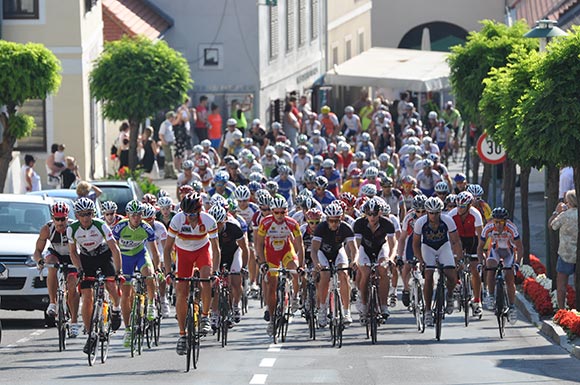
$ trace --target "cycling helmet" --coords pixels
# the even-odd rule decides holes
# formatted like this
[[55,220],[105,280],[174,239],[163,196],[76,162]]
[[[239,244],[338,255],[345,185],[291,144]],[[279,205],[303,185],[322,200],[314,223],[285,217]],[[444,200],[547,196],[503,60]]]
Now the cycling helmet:
[[298,143],[306,143],[308,141],[308,137],[304,134],[300,134],[302,135],[299,135],[298,139]]
[[381,200],[381,211],[383,215],[388,217],[391,213],[391,208],[389,204],[381,198],[376,197],[376,198]]
[[205,139],[200,142],[200,143],[202,147],[207,148],[211,146],[211,141],[209,139]]
[[278,174],[281,175],[289,175],[291,171],[290,167],[285,165],[281,166],[279,166],[278,170]]
[[377,159],[372,159],[374,160],[370,160],[369,163],[368,167],[374,167],[378,169],[380,168],[380,161]]
[[361,209],[368,200],[368,197],[367,197],[363,195],[363,196],[357,198],[355,202],[355,208],[357,209]]
[[255,194],[257,203],[261,206],[270,206],[272,200],[272,196],[271,195],[268,191],[264,189],[259,189],[261,190],[257,190]]
[[229,176],[228,172],[224,171],[219,171],[215,176],[214,180],[216,181],[214,182],[224,182],[224,183],[229,181]]
[[331,204],[338,205],[342,208],[343,212],[345,212],[348,207],[348,205],[344,202],[338,199],[331,202]]
[[149,193],[146,193],[142,198],[142,203],[147,203],[153,205],[154,205],[157,203],[157,199],[153,194]]
[[497,219],[501,219],[505,220],[508,219],[509,215],[509,214],[508,210],[502,207],[497,207],[493,209],[492,214],[492,218]]
[[445,204],[446,206],[450,204],[453,205],[454,205],[458,202],[456,202],[457,195],[455,194],[449,194],[445,199]]
[[385,153],[380,153],[378,157],[379,162],[388,162],[390,160],[389,155]]
[[237,124],[237,123],[236,119],[230,118],[229,118],[226,123],[228,127],[229,126],[236,126]]
[[207,159],[205,157],[201,157],[195,160],[195,166],[198,168],[204,168],[208,167],[209,163]]
[[299,194],[298,193],[294,199],[294,203],[297,208],[301,207],[301,205],[303,201],[306,197],[303,195]]
[[365,171],[363,177],[368,179],[369,178],[375,178],[377,177],[379,172],[377,168],[375,167],[368,167]]
[[235,198],[231,197],[227,199],[228,208],[229,212],[230,212],[234,213],[238,211],[239,207],[238,202]]
[[249,200],[251,195],[250,190],[247,186],[243,185],[239,185],[236,189],[235,188],[234,195],[237,200]]
[[476,199],[481,197],[482,195],[483,197],[484,192],[483,188],[478,184],[471,184],[470,186],[469,184],[466,190],[466,191],[470,192],[473,196]]
[[156,211],[153,205],[146,203],[141,206],[143,207],[142,214],[142,218],[145,219],[154,218],[156,213]]
[[394,183],[393,179],[387,176],[383,176],[385,177],[381,177],[380,183],[382,187],[393,187]]
[[243,135],[240,131],[236,130],[232,133],[232,135],[231,136],[233,140],[238,140],[242,139]]
[[275,121],[275,122],[272,123],[271,126],[272,129],[281,129],[282,127],[281,123]]
[[281,208],[286,209],[288,208],[288,204],[285,198],[278,196],[279,197],[275,197],[271,202],[270,207],[272,210]]
[[335,162],[331,159],[325,159],[322,163],[322,168],[334,168],[335,166]]
[[442,200],[437,197],[429,197],[425,202],[425,210],[430,213],[440,213],[444,208],[444,204]]
[[439,161],[440,157],[435,153],[431,153],[428,155],[428,159],[429,159],[434,163],[438,161]]
[[442,181],[441,181],[437,183],[434,188],[436,193],[449,193],[449,188],[446,182]]
[[170,197],[166,196],[167,197],[161,197],[158,201],[158,203],[157,203],[160,208],[167,207],[172,207],[173,205],[172,199]]
[[466,181],[466,175],[462,173],[457,173],[454,178],[454,181],[457,182],[457,183]]
[[128,215],[131,214],[142,214],[143,210],[143,206],[142,203],[137,200],[133,200],[129,202],[128,202],[126,206],[125,210]]
[[430,159],[427,159],[423,160],[423,168],[426,168],[433,167],[434,164],[432,160]]
[[[429,146],[430,146],[430,145],[433,141],[431,137],[429,136],[425,136],[424,138],[423,136],[422,142],[424,145]],[[427,150],[431,149],[429,148],[425,149]]]
[[349,151],[350,151],[351,146],[348,143],[344,142],[340,142],[338,145],[338,150],[342,152]]
[[185,170],[189,170],[193,169],[194,165],[194,162],[190,160],[185,160],[182,164],[182,168]]
[[220,223],[226,221],[227,217],[227,212],[222,206],[216,205],[214,206],[213,206],[208,210],[208,214],[212,216],[215,220],[216,222]]
[[275,150],[273,146],[268,145],[265,149],[264,152],[265,155],[273,155],[275,154]]
[[75,201],[74,207],[74,211],[76,212],[87,211],[95,211],[95,204],[91,199],[84,197],[82,197]]
[[116,212],[118,208],[117,204],[115,202],[111,201],[106,201],[101,203],[101,207],[103,212]]
[[364,160],[366,158],[366,154],[365,153],[361,151],[357,151],[354,155],[354,159],[357,160]]
[[366,201],[362,207],[362,210],[366,213],[377,213],[381,211],[381,207],[382,205],[381,203],[378,199],[372,198],[367,201]]
[[346,106],[344,110],[345,113],[354,113],[354,107],[353,107],[349,105],[350,106]]
[[323,214],[320,210],[316,208],[311,208],[313,209],[309,209],[305,214],[305,218],[308,220],[316,220],[320,221],[320,218],[321,220]]
[[199,145],[201,144],[196,144],[198,145],[193,146],[193,153],[196,154],[201,154],[203,151],[203,146]]
[[202,200],[200,195],[196,192],[191,192],[186,195],[182,200],[180,204],[181,210],[185,213],[193,213],[202,208]]
[[162,197],[167,197],[171,195],[166,191],[167,190],[162,189],[160,189],[157,194],[158,199]]
[[253,182],[260,182],[263,180],[264,176],[259,172],[251,172],[249,175],[249,180]]
[[425,202],[427,201],[428,197],[422,194],[421,194],[414,196],[412,203],[412,208],[415,210],[424,210],[425,208]]
[[196,180],[191,182],[191,187],[192,185],[193,190],[199,193],[201,193],[203,189],[203,186],[201,182]]
[[361,135],[361,140],[364,142],[368,142],[370,139],[370,134],[366,132],[363,132]]
[[338,204],[337,204],[333,203],[328,205],[325,210],[325,214],[329,217],[342,217],[343,213],[343,211],[342,207]]
[[309,210],[310,209],[313,207],[314,203],[313,199],[310,197],[304,197],[301,203],[300,207],[303,209]]
[[467,191],[464,191],[457,194],[455,202],[458,206],[466,206],[472,203],[473,201],[473,195]]
[[404,185],[413,185],[413,187],[417,183],[415,178],[410,175],[406,175],[406,176],[402,178],[401,183]]
[[276,193],[277,192],[279,187],[277,183],[278,182],[272,181],[268,181],[265,185],[266,190],[270,191],[268,192],[272,192]]
[[339,195],[339,200],[346,203],[349,207],[354,207],[356,200],[356,198],[352,193],[348,192],[344,192]]
[[331,108],[329,106],[325,105],[321,107],[321,113],[323,114],[327,114],[331,112]]
[[183,194],[188,194],[195,191],[191,185],[186,184],[179,187],[179,191],[180,195]]
[[356,167],[350,171],[349,176],[352,178],[360,178],[362,176],[362,172],[360,168],[356,168]]
[[227,199],[225,198],[221,195],[217,193],[210,197],[210,206],[213,206],[218,205],[225,208],[226,210],[229,209],[229,205]]
[[312,191],[308,190],[309,189],[304,188],[297,194],[300,195],[311,198],[313,197],[313,195]]
[[252,180],[248,183],[248,187],[250,191],[251,192],[255,192],[262,188],[261,182]]
[[366,196],[370,198],[374,197],[377,193],[376,185],[374,184],[367,184],[361,187],[361,193]]
[[317,155],[313,157],[313,164],[316,164],[321,165],[323,162],[323,157],[321,155]]
[[428,119],[431,119],[436,120],[438,117],[438,115],[436,111],[430,111],[428,114]]
[[316,173],[312,170],[309,169],[305,171],[304,174],[303,178],[305,182],[315,182],[316,178]]
[[316,187],[318,187],[326,189],[326,188],[328,185],[328,180],[326,177],[322,176],[318,176],[315,181]]
[[254,119],[252,122],[252,126],[259,126],[261,123],[260,119],[258,118]]
[[54,217],[62,218],[63,217],[67,217],[69,213],[69,209],[68,205],[64,202],[63,201],[59,201],[51,205],[50,210],[51,208],[51,215]]

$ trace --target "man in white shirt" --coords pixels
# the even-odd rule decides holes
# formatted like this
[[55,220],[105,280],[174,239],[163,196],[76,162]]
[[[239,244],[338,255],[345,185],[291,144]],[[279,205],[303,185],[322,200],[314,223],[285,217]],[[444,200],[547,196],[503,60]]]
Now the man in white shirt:
[[165,155],[164,170],[164,177],[166,178],[177,179],[174,166],[174,160],[172,150],[172,146],[175,140],[175,135],[173,129],[173,124],[176,114],[172,111],[166,112],[166,119],[161,124],[159,130],[159,137],[162,143],[162,148]]

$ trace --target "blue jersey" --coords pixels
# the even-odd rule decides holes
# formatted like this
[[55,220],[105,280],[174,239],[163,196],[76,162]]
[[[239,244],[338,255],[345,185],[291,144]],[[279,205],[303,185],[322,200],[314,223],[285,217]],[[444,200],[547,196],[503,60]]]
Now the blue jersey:
[[341,186],[339,186],[341,183],[341,176],[339,171],[335,169],[333,171],[331,175],[327,177],[323,169],[318,173],[318,175],[326,177],[328,181],[328,189],[330,190],[334,189],[338,187],[340,189]]
[[313,198],[315,198],[321,205],[324,210],[329,204],[333,202],[337,198],[330,191],[326,190],[325,189],[324,196],[322,198],[317,195],[315,190],[313,190]]
[[[221,193],[220,195],[227,199],[231,197],[229,196],[232,196],[233,192],[230,188],[226,187],[222,195]],[[218,192],[216,190],[214,186],[214,188],[212,188],[208,191],[208,195],[211,197]]]

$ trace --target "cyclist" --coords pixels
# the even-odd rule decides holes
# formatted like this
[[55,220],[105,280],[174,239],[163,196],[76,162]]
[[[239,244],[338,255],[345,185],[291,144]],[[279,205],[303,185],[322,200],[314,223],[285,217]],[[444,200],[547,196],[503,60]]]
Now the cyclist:
[[[201,278],[208,278],[212,272],[217,272],[220,264],[220,252],[217,225],[213,217],[202,211],[202,200],[199,194],[194,192],[185,196],[180,205],[181,211],[171,221],[168,232],[168,236],[163,253],[166,270],[171,264],[171,253],[175,245],[176,252],[176,277],[192,277],[195,265],[199,270]],[[180,336],[178,340],[176,350],[179,355],[185,355],[187,351],[187,342],[185,334],[185,325],[187,309],[187,301],[189,282],[185,281],[178,281],[176,289],[176,310]],[[201,286],[201,293],[203,306],[200,329],[204,334],[211,331],[210,321],[208,316],[211,302],[211,288],[209,283],[204,282]]]
[[408,175],[401,178],[402,195],[406,210],[411,210],[413,201],[415,196],[419,195],[423,195],[421,191],[415,187],[417,182],[415,178],[409,175]]
[[435,186],[442,180],[440,175],[437,171],[433,170],[433,162],[429,159],[423,160],[422,169],[417,173],[416,177],[419,189],[421,190],[424,195],[431,196],[435,193]]
[[[227,212],[222,206],[215,205],[210,208],[208,214],[215,218],[218,228],[219,244],[221,252],[221,258],[220,265],[225,265],[226,269],[231,273],[240,273],[243,266],[247,266],[249,253],[247,240],[240,226],[229,220]],[[242,280],[240,275],[231,275],[229,278],[232,290],[233,317],[234,323],[239,323],[241,318],[241,310],[239,305],[242,294]],[[214,296],[213,316],[215,315],[216,320],[215,325],[217,325],[217,304],[218,296]]]
[[170,197],[167,196],[159,198],[158,203],[159,210],[155,213],[155,219],[160,222],[164,225],[167,230],[170,222],[176,214],[176,211],[173,210],[173,203]]
[[482,314],[482,307],[480,302],[481,288],[481,280],[480,275],[477,269],[477,265],[482,262],[477,255],[477,245],[482,232],[483,222],[481,215],[478,210],[472,207],[473,197],[469,192],[465,191],[458,194],[456,200],[457,207],[452,209],[448,215],[452,217],[456,225],[463,249],[465,253],[471,255],[470,260],[470,267],[474,297],[472,300],[473,313],[476,317]]
[[[67,227],[73,222],[68,219],[69,209],[68,205],[64,202],[55,202],[51,207],[51,212],[52,220],[41,227],[33,257],[40,269],[42,269],[45,263],[56,263],[73,264],[69,251],[68,239],[66,235]],[[71,321],[69,334],[71,338],[75,338],[79,335],[78,319],[79,301],[80,297],[76,289],[77,276],[77,272],[75,268],[68,270],[66,279],[67,283],[67,305],[70,311]],[[47,285],[49,296],[49,304],[46,311],[49,316],[54,317],[57,315],[57,307],[56,302],[58,281],[57,280],[57,269],[50,267],[47,277]],[[42,254],[48,240],[51,246],[45,254]]]
[[238,203],[238,213],[245,221],[248,226],[247,236],[248,234],[249,259],[247,265],[249,273],[249,279],[250,291],[257,292],[259,289],[256,283],[257,277],[257,265],[255,262],[255,257],[253,237],[253,231],[252,220],[255,213],[259,212],[259,206],[255,203],[250,201],[251,197],[251,190],[246,186],[241,185],[237,187],[234,192],[234,196]]
[[[123,271],[130,275],[136,270],[149,278],[159,266],[159,254],[155,240],[155,233],[154,229],[142,220],[143,204],[136,200],[128,202],[125,209],[128,217],[117,224],[113,230],[113,236],[118,242],[121,253]],[[122,295],[121,299],[123,320],[125,325],[124,346],[126,347],[130,346],[131,336],[130,324],[131,302],[133,288],[129,280],[122,287]],[[146,316],[150,320],[156,319],[155,294],[156,288],[154,279],[150,278],[146,280],[148,303]],[[151,259],[147,250],[148,248],[152,250],[153,262]]]
[[[97,270],[101,269],[102,273],[108,277],[122,274],[120,251],[110,229],[103,220],[94,218],[95,212],[95,204],[90,198],[82,197],[75,202],[74,207],[77,220],[67,227],[66,235],[69,242],[69,251],[71,259],[81,276],[95,276]],[[81,284],[81,294],[83,299],[82,308],[82,317],[85,330],[89,330],[93,308],[93,295],[92,282],[84,280]],[[113,303],[111,314],[111,327],[115,331],[121,326],[121,316],[120,299],[114,282],[106,282],[106,288],[109,293]],[[87,354],[97,337],[96,335],[88,339],[82,351]]]
[[[349,263],[348,255],[351,256],[350,260],[354,260],[358,259],[356,246],[353,229],[345,222],[342,219],[344,212],[340,205],[335,202],[325,208],[326,220],[320,223],[316,228],[312,239],[311,250],[311,257],[314,266],[320,273],[320,279],[318,287],[318,291],[319,313],[322,315],[318,318],[320,327],[326,327],[328,320],[326,316],[328,309],[328,305],[327,301],[329,289],[330,275],[329,271],[319,271],[324,267],[329,267],[331,262],[338,268],[343,268],[348,267]],[[347,325],[352,323],[350,311],[350,288],[349,277],[346,271],[342,270],[337,272],[340,283],[340,291],[344,313],[344,323]]]
[[453,190],[454,194],[458,194],[463,191],[466,191],[467,186],[467,179],[465,174],[461,173],[457,173],[454,177],[454,181],[456,185],[456,186]]
[[121,220],[125,217],[117,213],[118,208],[116,203],[112,201],[106,201],[101,203],[102,214],[102,218],[109,227],[112,228]]
[[367,287],[369,278],[371,271],[370,267],[371,263],[379,263],[378,271],[381,278],[379,289],[379,297],[381,300],[381,312],[385,320],[390,314],[388,307],[387,300],[389,288],[388,268],[385,264],[393,260],[395,249],[395,227],[392,221],[384,217],[380,216],[382,203],[376,198],[370,198],[362,207],[365,216],[358,218],[353,227],[358,249],[358,258],[355,260],[357,265],[357,273],[358,289],[362,294],[361,302],[359,310],[361,323],[366,322],[367,304]]
[[439,181],[435,186],[434,192],[435,190],[435,192],[433,196],[435,196],[439,198],[443,201],[445,202],[446,197],[450,194],[449,187],[449,185],[444,181]]
[[341,192],[347,192],[353,194],[354,196],[358,196],[361,183],[361,179],[362,171],[358,168],[353,168],[349,173],[349,178],[342,184],[341,188]]
[[503,259],[505,279],[510,306],[508,314],[508,320],[511,324],[515,324],[517,320],[517,313],[515,307],[515,283],[513,267],[514,263],[518,265],[521,261],[522,257],[523,244],[516,225],[508,219],[509,215],[508,210],[502,207],[497,207],[492,212],[492,216],[493,220],[484,226],[478,245],[477,252],[479,259],[483,261],[484,246],[489,238],[491,241],[491,246],[488,250],[486,265],[487,274],[486,281],[489,293],[486,302],[487,308],[491,310],[495,308],[495,299],[494,295],[496,279],[495,270],[500,259]]
[[321,204],[322,208],[325,208],[336,199],[335,195],[327,189],[328,183],[328,179],[323,176],[317,176],[315,182],[315,189],[313,192],[313,198],[317,200]]
[[391,210],[391,214],[397,216],[400,220],[404,218],[406,214],[406,210],[403,198],[402,192],[398,189],[394,187],[394,182],[391,177],[383,176],[380,180],[381,188],[382,190],[380,196],[390,206]]
[[[284,198],[278,197],[271,200],[271,209],[272,214],[262,220],[259,225],[255,238],[256,252],[257,259],[262,269],[277,268],[282,264],[286,269],[298,269],[299,266],[303,266],[304,258],[304,252],[300,228],[297,222],[286,215],[288,207],[288,205]],[[276,280],[272,279],[276,274],[269,273],[270,279],[267,280],[266,285],[265,296],[268,309],[275,309],[276,301]],[[271,319],[268,324],[267,331],[270,336],[273,331],[273,327],[274,317],[270,317]],[[293,283],[295,288],[299,288],[298,281],[298,277],[295,273],[293,276]],[[298,301],[294,298],[292,306],[294,308],[298,306]],[[294,295],[297,295],[298,290],[296,289]]]
[[342,179],[341,174],[339,170],[335,169],[335,162],[331,159],[325,159],[322,163],[322,170],[319,174],[327,179],[327,185],[326,189],[332,193],[334,197],[338,197],[340,188],[342,184]]
[[457,231],[455,223],[452,218],[442,212],[445,203],[436,197],[430,197],[425,202],[425,208],[427,215],[422,217],[417,220],[414,227],[413,248],[415,255],[425,266],[425,284],[424,289],[426,312],[425,322],[429,326],[433,326],[433,316],[431,312],[431,306],[433,290],[433,279],[434,271],[437,267],[437,260],[443,267],[443,271],[447,278],[447,293],[446,312],[450,315],[453,311],[453,302],[452,297],[457,278],[455,258],[462,258],[461,243]]
[[467,186],[466,191],[470,192],[474,196],[474,201],[472,205],[479,211],[483,218],[486,223],[491,219],[492,215],[492,210],[488,203],[482,199],[484,192],[483,188],[478,184],[471,184]]

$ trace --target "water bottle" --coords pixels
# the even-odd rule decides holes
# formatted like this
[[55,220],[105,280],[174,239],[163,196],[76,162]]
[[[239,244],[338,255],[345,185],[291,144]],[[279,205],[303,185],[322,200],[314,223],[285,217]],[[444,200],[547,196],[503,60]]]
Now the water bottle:
[[108,322],[108,314],[109,306],[108,302],[104,301],[103,304],[103,319],[105,323]]

